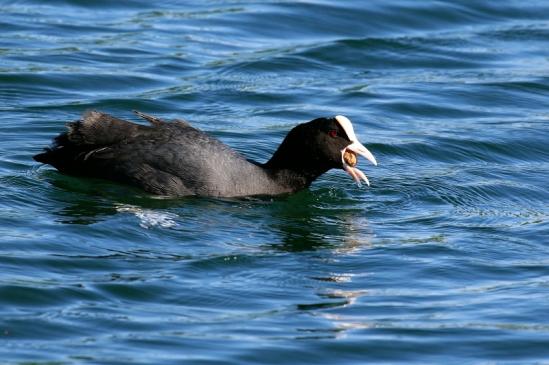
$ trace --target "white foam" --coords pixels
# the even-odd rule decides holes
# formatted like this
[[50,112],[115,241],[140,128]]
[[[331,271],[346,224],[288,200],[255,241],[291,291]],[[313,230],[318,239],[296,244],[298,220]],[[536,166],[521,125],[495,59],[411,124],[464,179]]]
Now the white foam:
[[121,205],[116,207],[117,212],[125,212],[134,214],[140,221],[139,225],[143,228],[149,229],[155,227],[169,228],[177,226],[176,220],[177,216],[176,214],[156,211],[155,210],[145,209],[130,205]]

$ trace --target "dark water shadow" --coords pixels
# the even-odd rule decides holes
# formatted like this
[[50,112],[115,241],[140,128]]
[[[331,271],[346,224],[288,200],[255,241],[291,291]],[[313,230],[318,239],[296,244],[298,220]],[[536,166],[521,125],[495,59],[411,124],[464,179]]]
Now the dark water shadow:
[[342,190],[326,188],[315,190],[306,190],[280,200],[274,201],[269,210],[272,218],[268,225],[270,229],[279,233],[281,241],[267,245],[271,249],[282,251],[296,252],[316,250],[326,248],[350,249],[361,245],[370,243],[370,230],[362,208]]
[[76,177],[62,174],[55,171],[47,171],[43,173],[44,179],[51,185],[46,194],[52,205],[60,208],[52,210],[52,214],[57,215],[59,223],[72,224],[80,224],[87,225],[96,223],[119,213],[118,206],[135,206],[148,209],[166,209],[174,207],[181,203],[181,199],[168,199],[151,195],[133,187],[101,179]]
[[[331,188],[324,188],[301,191],[295,194],[273,197],[213,198],[195,197],[173,198],[160,197],[145,193],[139,189],[100,179],[73,177],[49,170],[42,173],[43,177],[51,186],[46,193],[50,206],[59,207],[50,212],[56,216],[59,223],[86,225],[97,223],[128,210],[125,206],[140,210],[164,211],[168,210],[178,215],[178,210],[185,209],[187,215],[189,210],[195,210],[197,214],[224,216],[229,220],[234,219],[235,223],[246,221],[258,222],[256,227],[242,229],[251,229],[255,231],[266,231],[275,237],[272,242],[260,243],[263,249],[279,251],[296,252],[315,250],[323,248],[351,248],[365,243],[369,244],[369,229],[363,208],[343,190]],[[233,228],[234,233],[239,228]]]

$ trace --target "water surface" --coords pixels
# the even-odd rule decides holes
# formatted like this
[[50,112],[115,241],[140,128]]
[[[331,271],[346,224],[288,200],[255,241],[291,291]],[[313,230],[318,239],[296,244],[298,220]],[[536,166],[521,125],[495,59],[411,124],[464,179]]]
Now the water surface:
[[[5,364],[115,364],[328,363],[543,363],[549,361],[549,244],[547,177],[549,172],[549,4],[545,1],[397,1],[212,1],[180,2],[55,0],[57,1],[0,1],[0,278],[0,357]],[[98,109],[133,121],[132,108],[167,119],[184,118],[253,159],[265,162],[291,127],[320,116],[346,115],[353,121],[358,137],[378,157],[378,168],[361,162],[373,186],[357,188],[345,173],[333,170],[319,179],[309,190],[277,199],[161,199],[105,181],[64,176],[30,158],[70,122],[87,109]]]

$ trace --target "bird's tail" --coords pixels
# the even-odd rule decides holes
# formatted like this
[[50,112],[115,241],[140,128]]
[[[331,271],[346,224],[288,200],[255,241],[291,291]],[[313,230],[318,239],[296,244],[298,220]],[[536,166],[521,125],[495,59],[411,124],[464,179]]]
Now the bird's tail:
[[139,134],[145,127],[113,117],[107,114],[95,111],[90,111],[85,113],[80,120],[73,122],[67,123],[67,131],[57,136],[50,147],[46,147],[43,152],[33,156],[34,160],[42,163],[49,164],[61,171],[74,173],[85,172],[86,166],[85,162],[93,152],[99,150],[117,143],[124,139],[133,137]]

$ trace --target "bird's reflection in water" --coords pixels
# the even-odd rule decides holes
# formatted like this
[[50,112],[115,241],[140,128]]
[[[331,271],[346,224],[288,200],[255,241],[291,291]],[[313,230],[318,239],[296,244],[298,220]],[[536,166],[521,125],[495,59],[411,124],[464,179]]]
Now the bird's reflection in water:
[[[116,214],[133,214],[138,218],[137,222],[144,228],[157,227],[201,231],[206,228],[210,231],[219,230],[223,240],[231,241],[231,235],[235,237],[248,237],[252,240],[257,239],[262,247],[281,251],[296,252],[329,248],[341,253],[346,253],[371,245],[372,233],[362,207],[357,206],[356,200],[348,198],[343,191],[328,188],[318,189],[314,191],[306,190],[293,195],[271,198],[258,197],[234,199],[223,199],[192,197],[176,199],[164,199],[146,194],[138,190],[99,179],[90,179],[67,176],[52,171],[48,177],[56,189],[51,189],[50,198],[57,201],[62,208],[54,212],[60,222],[68,224],[94,224]],[[188,220],[189,211],[193,213],[194,219]],[[258,242],[248,242],[256,247]],[[189,228],[189,224],[199,225]]]
[[100,179],[73,177],[48,170],[46,177],[55,188],[48,191],[49,198],[56,201],[61,208],[52,212],[57,216],[60,223],[89,225],[96,223],[119,213],[132,213],[139,217],[152,211],[172,208],[181,204],[181,199],[166,199],[144,193],[138,189]]
[[320,303],[306,305],[298,305],[297,309],[308,311],[317,318],[323,318],[327,322],[321,326],[313,328],[299,328],[299,334],[295,339],[322,339],[345,338],[349,330],[374,328],[379,325],[374,321],[369,321],[355,316],[342,314],[346,308],[351,306],[362,297],[369,295],[368,291],[362,290],[335,290],[329,293],[319,294],[320,299]]
[[[324,191],[304,192],[288,198],[285,204],[274,204],[271,229],[276,230],[280,238],[280,242],[270,245],[271,249],[295,252],[311,250],[319,251],[317,263],[307,268],[307,272],[315,272],[309,278],[317,282],[311,286],[317,299],[309,302],[296,302],[296,310],[309,313],[317,318],[324,318],[327,322],[319,323],[319,327],[299,328],[296,339],[324,339],[345,337],[350,329],[369,327],[369,324],[345,315],[346,309],[354,305],[360,298],[368,295],[368,291],[348,289],[355,278],[369,275],[367,267],[345,271],[339,264],[331,265],[346,256],[359,254],[372,246],[373,234],[364,210],[356,201],[347,197],[340,192],[328,189]],[[306,256],[307,265],[311,265],[311,256]]]
[[330,248],[342,253],[362,248],[371,244],[372,233],[363,210],[357,207],[355,202],[345,197],[339,192],[329,189],[323,189],[315,192],[305,191],[289,197],[284,201],[274,203],[271,211],[272,221],[269,227],[279,233],[280,241],[271,245],[272,248],[288,251],[301,251],[314,250],[322,248]]

